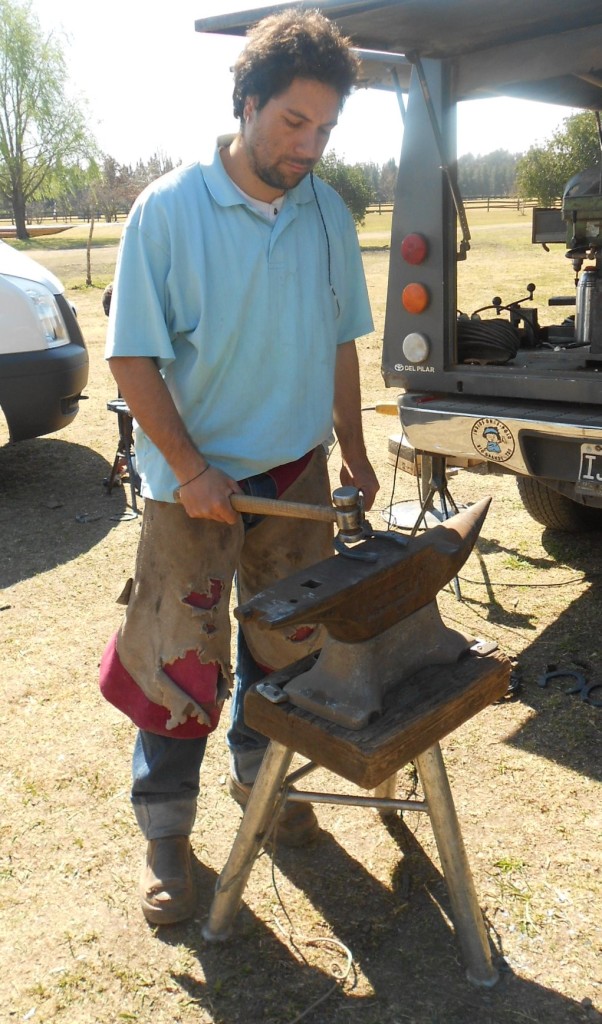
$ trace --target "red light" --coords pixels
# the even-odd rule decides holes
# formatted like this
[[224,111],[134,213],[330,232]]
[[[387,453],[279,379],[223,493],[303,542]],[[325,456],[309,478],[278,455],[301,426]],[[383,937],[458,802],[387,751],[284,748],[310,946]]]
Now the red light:
[[418,283],[410,283],[403,289],[402,296],[402,303],[405,309],[410,313],[417,314],[421,313],[428,307],[430,299],[427,288],[423,285]]
[[412,233],[405,236],[401,244],[401,253],[404,260],[411,265],[418,265],[424,262],[428,254],[428,243],[425,237],[418,233]]

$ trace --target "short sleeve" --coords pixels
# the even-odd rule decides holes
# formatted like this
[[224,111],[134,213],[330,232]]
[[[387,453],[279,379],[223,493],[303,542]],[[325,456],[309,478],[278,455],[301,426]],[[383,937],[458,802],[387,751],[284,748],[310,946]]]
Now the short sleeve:
[[170,318],[167,283],[171,263],[169,231],[151,205],[148,209],[142,199],[134,209],[124,230],[118,255],[105,353],[106,358],[117,356],[142,356],[155,358],[161,362],[170,362],[175,358],[169,327]]

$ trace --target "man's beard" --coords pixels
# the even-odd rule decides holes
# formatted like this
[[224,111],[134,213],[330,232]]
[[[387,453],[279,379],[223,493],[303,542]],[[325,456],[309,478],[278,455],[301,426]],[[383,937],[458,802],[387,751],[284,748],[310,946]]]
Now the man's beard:
[[248,157],[253,171],[258,178],[265,184],[272,188],[287,191],[295,187],[313,170],[314,162],[307,162],[307,169],[301,173],[297,173],[291,172],[287,174],[279,169],[278,164],[271,165],[260,163],[252,146],[247,144],[246,148]]

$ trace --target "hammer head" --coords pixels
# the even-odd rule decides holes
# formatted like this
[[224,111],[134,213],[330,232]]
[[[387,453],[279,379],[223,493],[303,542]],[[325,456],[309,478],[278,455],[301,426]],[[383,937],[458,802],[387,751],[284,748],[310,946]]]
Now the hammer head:
[[341,486],[333,491],[332,501],[336,516],[336,522],[339,532],[339,537],[342,541],[350,543],[362,538],[365,518],[362,496],[357,488],[352,486]]

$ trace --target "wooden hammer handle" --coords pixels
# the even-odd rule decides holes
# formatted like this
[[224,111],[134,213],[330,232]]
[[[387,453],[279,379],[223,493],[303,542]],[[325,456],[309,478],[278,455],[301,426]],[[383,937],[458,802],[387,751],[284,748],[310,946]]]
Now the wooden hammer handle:
[[330,507],[266,498],[239,493],[230,494],[230,500],[233,507],[237,512],[264,515],[275,515],[279,516],[306,519],[315,521],[336,522],[337,517],[335,509]]

